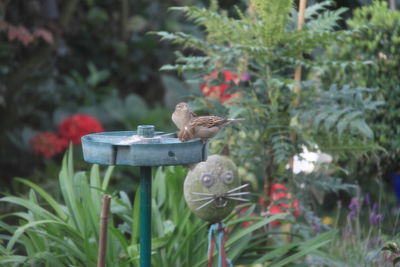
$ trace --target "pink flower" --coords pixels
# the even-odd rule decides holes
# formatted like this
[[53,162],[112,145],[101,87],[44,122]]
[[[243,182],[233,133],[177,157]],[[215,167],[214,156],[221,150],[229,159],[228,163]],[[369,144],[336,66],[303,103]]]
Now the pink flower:
[[32,145],[33,152],[36,154],[42,155],[46,158],[50,158],[59,153],[64,151],[67,146],[68,142],[64,139],[59,137],[53,133],[49,132],[44,132],[37,135],[30,140],[30,144]]
[[34,30],[33,35],[38,38],[40,37],[41,38],[46,42],[49,44],[54,44],[54,39],[53,34],[49,31],[42,28],[39,28]]
[[34,37],[25,27],[21,26],[16,26],[18,27],[13,26],[9,26],[8,35],[8,40],[10,41],[17,40],[21,42],[24,46],[28,46],[30,43],[34,41]]
[[61,137],[69,141],[71,141],[75,144],[81,143],[81,137],[90,133],[103,132],[104,128],[97,119],[91,116],[82,114],[76,114],[63,120],[60,124],[58,128],[58,132]]

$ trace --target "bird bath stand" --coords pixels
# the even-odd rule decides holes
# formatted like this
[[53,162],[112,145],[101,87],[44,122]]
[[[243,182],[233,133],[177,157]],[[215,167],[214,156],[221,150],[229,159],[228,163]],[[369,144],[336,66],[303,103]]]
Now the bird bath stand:
[[186,142],[180,142],[175,133],[167,134],[155,131],[155,127],[151,125],[139,125],[136,131],[121,131],[90,134],[82,137],[83,156],[86,162],[107,165],[127,165],[140,167],[140,262],[141,267],[151,267],[151,183],[152,179],[151,166],[177,165],[182,165],[201,162],[207,160],[207,154],[206,145],[197,139]]

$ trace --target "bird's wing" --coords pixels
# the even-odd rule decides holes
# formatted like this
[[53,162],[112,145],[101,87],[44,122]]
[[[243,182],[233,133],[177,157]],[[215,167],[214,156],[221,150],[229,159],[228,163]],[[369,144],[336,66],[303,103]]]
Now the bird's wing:
[[211,128],[217,126],[219,126],[227,122],[227,119],[221,117],[213,116],[200,116],[202,117],[197,117],[191,120],[189,126],[189,128],[192,128],[200,126],[203,127]]

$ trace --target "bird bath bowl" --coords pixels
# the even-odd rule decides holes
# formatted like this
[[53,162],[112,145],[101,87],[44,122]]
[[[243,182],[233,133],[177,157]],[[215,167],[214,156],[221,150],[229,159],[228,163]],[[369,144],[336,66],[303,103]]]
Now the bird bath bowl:
[[90,163],[109,165],[121,165],[140,166],[140,267],[151,267],[151,166],[177,165],[183,165],[205,161],[207,158],[207,153],[206,144],[204,144],[198,139],[192,140],[185,142],[180,142],[175,133],[165,134],[162,132],[154,131],[154,126],[150,125],[139,125],[137,131],[120,131],[97,133],[86,135],[82,137],[82,144],[84,160]]
[[140,137],[140,130],[138,131],[125,131],[107,132],[91,134],[82,137],[82,141],[84,160],[91,163],[109,165],[153,166],[176,165],[182,165],[204,161],[207,159],[207,155],[206,146],[199,140],[193,140],[185,142],[180,142],[175,133],[167,134],[160,132],[154,132],[154,137]]

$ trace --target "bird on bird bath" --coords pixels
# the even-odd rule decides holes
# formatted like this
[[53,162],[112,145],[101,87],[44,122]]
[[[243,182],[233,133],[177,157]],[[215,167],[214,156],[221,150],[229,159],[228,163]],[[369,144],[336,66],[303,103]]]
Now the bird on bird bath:
[[175,110],[172,115],[172,119],[173,121],[180,131],[179,130],[178,136],[179,140],[183,142],[198,138],[204,143],[209,139],[217,135],[222,128],[228,124],[235,121],[244,120],[241,118],[232,119],[230,118],[224,118],[216,116],[196,116],[186,103],[180,103],[176,105]]

